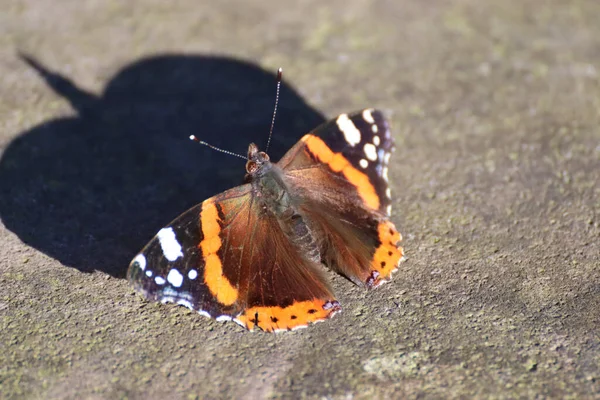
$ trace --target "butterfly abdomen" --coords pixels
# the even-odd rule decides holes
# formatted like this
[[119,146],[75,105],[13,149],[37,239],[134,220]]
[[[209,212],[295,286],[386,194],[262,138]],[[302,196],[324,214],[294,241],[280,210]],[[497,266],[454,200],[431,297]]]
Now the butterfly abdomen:
[[288,238],[295,246],[305,258],[316,263],[321,263],[321,254],[319,249],[319,245],[309,226],[307,224],[303,216],[294,209],[290,209],[290,217],[279,220],[282,229]]
[[253,186],[260,194],[259,198],[263,205],[263,209],[268,210],[272,213],[279,223],[283,232],[291,243],[299,250],[299,254],[303,254],[306,259],[319,263],[320,261],[320,253],[318,244],[303,216],[299,211],[296,203],[290,194],[290,190],[280,169],[276,165],[271,165],[269,170],[254,181]]

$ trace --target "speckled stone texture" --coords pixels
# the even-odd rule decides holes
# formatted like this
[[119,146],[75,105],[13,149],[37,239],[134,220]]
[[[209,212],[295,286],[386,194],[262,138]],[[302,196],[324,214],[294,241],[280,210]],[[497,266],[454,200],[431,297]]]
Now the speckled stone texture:
[[[0,359],[0,399],[133,399],[302,398],[315,399],[438,398],[600,398],[600,2],[593,0],[472,0],[194,1],[0,0]],[[340,277],[329,274],[344,311],[330,321],[288,334],[247,333],[235,324],[213,322],[183,308],[144,302],[123,279],[129,261],[154,233],[187,207],[242,181],[244,162],[198,146],[187,139],[191,133],[235,152],[245,152],[250,141],[265,142],[272,112],[275,70],[281,66],[286,71],[271,157],[276,159],[304,133],[330,116],[367,107],[381,108],[389,115],[397,145],[389,168],[395,204],[392,219],[403,235],[407,258],[391,283],[368,293]]]

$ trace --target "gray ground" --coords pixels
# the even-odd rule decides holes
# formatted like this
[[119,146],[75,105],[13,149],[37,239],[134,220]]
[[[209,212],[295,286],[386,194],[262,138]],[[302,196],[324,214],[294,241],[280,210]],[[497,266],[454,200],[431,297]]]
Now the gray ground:
[[[0,21],[0,398],[351,398],[600,398],[600,218],[600,70],[600,1],[501,0],[277,1],[49,1],[3,0]],[[156,231],[184,209],[242,180],[244,163],[188,142],[190,132],[241,153],[250,141],[266,141],[274,90],[274,71],[281,65],[285,70],[281,109],[276,125],[274,157],[325,118],[372,105],[389,114],[398,146],[389,171],[395,199],[392,219],[403,234],[407,258],[392,283],[367,293],[340,277],[330,276],[344,312],[326,323],[288,334],[245,333],[238,325],[217,323],[181,308],[143,302],[123,278],[128,261]]]

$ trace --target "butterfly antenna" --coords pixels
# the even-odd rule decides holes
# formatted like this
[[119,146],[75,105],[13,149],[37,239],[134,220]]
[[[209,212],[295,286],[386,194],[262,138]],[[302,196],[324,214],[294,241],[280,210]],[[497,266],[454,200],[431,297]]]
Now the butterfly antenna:
[[275,104],[271,123],[269,135],[267,145],[265,151],[266,152],[268,152],[271,140],[277,110],[279,98],[280,89],[282,77],[282,72],[283,72],[282,68],[279,68],[277,72],[277,84],[276,93]]
[[199,139],[194,135],[190,135],[189,139],[195,141],[212,149],[223,153],[241,158],[245,160],[248,158],[244,156],[236,153],[219,148]]

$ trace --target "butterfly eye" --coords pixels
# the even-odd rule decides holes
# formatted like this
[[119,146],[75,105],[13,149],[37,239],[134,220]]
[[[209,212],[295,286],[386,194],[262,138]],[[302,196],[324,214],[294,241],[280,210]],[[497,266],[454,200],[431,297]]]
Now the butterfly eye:
[[251,174],[255,172],[258,168],[258,166],[256,162],[251,160],[246,163],[246,170],[248,174]]
[[263,162],[269,161],[270,159],[270,158],[267,153],[263,152],[260,152],[259,155],[259,160]]

